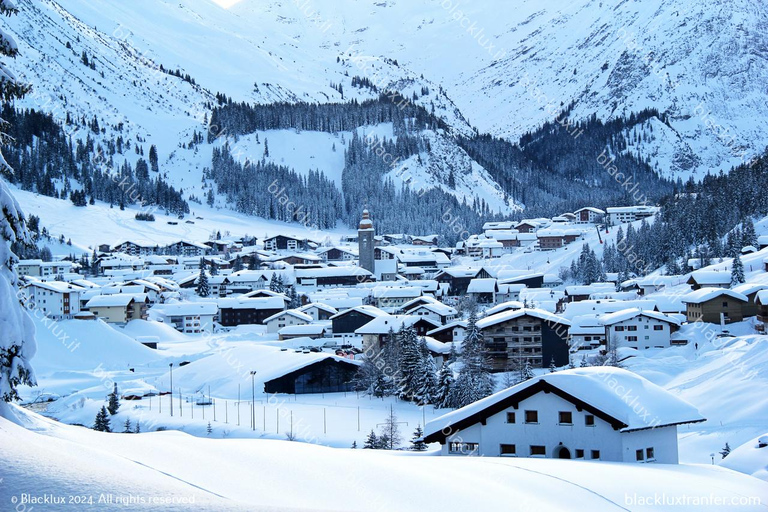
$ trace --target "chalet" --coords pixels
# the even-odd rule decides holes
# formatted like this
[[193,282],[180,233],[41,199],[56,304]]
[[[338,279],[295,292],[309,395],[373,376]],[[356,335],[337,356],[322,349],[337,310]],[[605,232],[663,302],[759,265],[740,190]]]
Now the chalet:
[[322,323],[313,323],[301,325],[288,325],[278,330],[278,336],[281,341],[304,339],[307,340],[315,340],[327,337],[330,326],[328,322]]
[[[705,421],[696,408],[637,374],[616,367],[588,367],[561,371],[533,378],[428,422],[423,440],[428,443],[439,442],[442,446],[442,455],[460,455],[573,459],[621,462],[674,464],[678,463],[677,426]],[[625,393],[631,393],[633,400],[627,400]]]
[[267,326],[267,333],[278,333],[283,327],[290,326],[305,325],[310,324],[313,320],[311,316],[297,310],[284,310],[264,319],[263,324]]
[[495,302],[498,303],[513,301],[518,301],[521,292],[527,287],[523,284],[501,284],[497,283],[498,290],[496,294]]
[[578,350],[587,350],[597,348],[606,345],[606,330],[605,326],[600,324],[597,316],[592,315],[590,316],[583,316],[574,318],[569,329],[569,346],[571,351]]
[[300,286],[321,287],[356,286],[356,284],[375,281],[372,273],[362,267],[354,266],[341,266],[339,267],[325,267],[309,269],[299,269],[295,270],[296,284]]
[[678,321],[662,313],[634,308],[629,308],[602,316],[599,320],[604,327],[608,350],[615,348],[626,347],[640,350],[654,348],[668,348],[671,344],[671,335],[681,326]]
[[265,319],[282,311],[285,310],[285,303],[283,299],[279,297],[261,297],[257,298],[243,297],[238,298],[229,298],[219,299],[219,321],[221,325],[227,327],[248,324],[263,324]]
[[179,241],[168,245],[165,250],[168,254],[189,257],[198,257],[203,256],[210,252],[211,248],[205,244],[197,242],[182,240]]
[[424,236],[411,236],[411,244],[419,246],[436,246],[438,241],[438,235],[428,235]]
[[17,272],[19,276],[23,276],[38,277],[43,279],[52,278],[65,275],[72,272],[73,263],[69,261],[45,262],[39,259],[31,260],[19,260],[16,267]]
[[280,369],[281,375],[264,382],[264,392],[270,394],[278,393],[299,394],[345,392],[354,392],[354,378],[361,364],[356,361],[326,354],[310,353],[303,354],[295,354],[289,364],[282,364],[272,366]]
[[464,339],[464,335],[466,331],[467,321],[465,320],[458,320],[446,324],[442,326],[427,332],[426,335],[444,343],[462,342]]
[[80,312],[80,295],[85,289],[79,286],[73,284],[60,281],[40,281],[34,280],[24,287],[23,292],[26,300],[30,301],[30,305],[39,310],[47,317],[55,320],[70,319]]
[[471,280],[467,288],[466,294],[474,299],[479,304],[495,304],[496,296],[499,291],[496,278],[476,278]]
[[725,323],[738,322],[743,320],[743,308],[749,303],[746,296],[731,290],[720,288],[708,287],[696,290],[682,297],[682,301],[686,306],[686,317],[688,322],[703,322],[719,324],[721,320]]
[[177,303],[159,304],[152,307],[149,311],[149,318],[156,321],[169,325],[180,332],[188,334],[208,333],[213,332],[214,320],[218,312],[218,305],[214,302],[186,302],[182,303]]
[[722,271],[698,270],[691,273],[691,275],[687,282],[695,290],[708,287],[719,288],[726,288],[730,286],[731,282],[731,277],[729,272]]
[[528,360],[534,367],[547,367],[553,361],[557,367],[569,364],[569,355],[567,341],[570,322],[564,318],[539,309],[520,309],[498,313],[484,318],[477,322],[477,326],[484,334],[493,371],[507,371],[513,361]]
[[485,259],[489,259],[498,258],[502,256],[505,252],[504,246],[502,242],[492,239],[487,239],[480,242],[477,246],[480,251],[480,256]]
[[514,229],[521,233],[535,233],[539,229],[547,227],[550,223],[550,219],[524,219],[515,225]]
[[458,311],[452,307],[443,304],[439,302],[432,303],[422,304],[408,310],[408,314],[415,316],[421,316],[434,321],[441,325],[444,325],[455,320]]
[[278,235],[264,239],[264,250],[308,250],[317,244],[305,238],[303,239],[285,235]]
[[606,212],[600,209],[592,207],[585,207],[578,210],[574,213],[576,217],[575,222],[579,224],[596,224],[602,221],[604,217]]
[[357,251],[348,247],[325,247],[317,250],[317,255],[324,261],[352,261],[358,259]]
[[743,283],[732,288],[732,291],[742,294],[747,297],[748,301],[743,307],[742,312],[744,317],[750,317],[758,314],[758,307],[756,300],[758,292],[768,289],[768,284]]
[[413,327],[418,336],[425,336],[427,332],[439,327],[439,324],[427,318],[409,315],[388,315],[375,318],[363,326],[357,329],[355,333],[363,336],[363,346],[366,350],[372,347],[380,350],[389,339],[390,330],[396,332],[403,327]]
[[378,286],[372,289],[372,296],[378,308],[387,308],[396,309],[401,307],[406,303],[422,295],[423,291],[422,288],[415,286]]
[[[374,259],[374,272],[376,281],[393,281],[397,280],[398,272],[398,263],[396,259]],[[413,267],[417,269],[421,267]]]
[[418,297],[407,302],[400,307],[400,313],[407,314],[411,310],[419,306],[427,304],[443,304],[436,299],[430,296],[426,295],[422,295]]
[[590,285],[577,285],[567,286],[565,289],[565,294],[563,300],[564,303],[577,302],[587,300],[589,300],[593,293],[604,291],[615,291],[615,286],[611,283],[594,283]]
[[239,293],[246,293],[267,288],[270,282],[271,274],[260,271],[245,270],[231,273],[228,278],[229,282],[227,286],[228,290],[228,294]]
[[485,316],[491,316],[500,313],[508,311],[514,311],[525,308],[525,306],[522,302],[516,301],[506,301],[504,302],[492,307],[485,310]]
[[451,267],[442,269],[433,277],[440,285],[446,289],[448,295],[459,296],[466,295],[468,287],[471,281],[476,278],[489,278],[493,277],[487,271],[482,268],[462,267]]
[[660,209],[659,207],[651,206],[644,206],[615,207],[610,207],[606,209],[606,220],[611,225],[616,225],[624,223],[634,222],[642,219],[654,216]]
[[392,247],[381,246],[374,248],[374,260],[382,260],[397,259],[397,255],[401,252],[398,248]]
[[208,281],[212,296],[223,297],[227,297],[229,294],[229,287],[232,283],[227,275],[223,275],[219,274],[221,275],[209,276]]
[[359,328],[365,325],[374,319],[383,316],[389,316],[386,312],[374,306],[360,305],[340,312],[330,317],[332,324],[333,337],[350,337],[355,336],[355,331]]
[[492,231],[499,230],[513,230],[515,223],[514,221],[496,221],[494,222],[486,222],[482,228],[484,232]]
[[136,295],[132,294],[118,293],[119,294],[99,295],[95,296],[86,303],[86,309],[95,316],[108,323],[123,325],[132,320],[139,319],[146,320],[149,301],[145,294],[140,294]]
[[404,250],[399,252],[395,256],[399,263],[407,267],[420,267],[426,272],[433,273],[450,265],[450,259],[444,253],[426,250]]
[[117,252],[126,254],[132,256],[148,256],[160,254],[164,252],[165,247],[161,248],[158,244],[149,241],[133,240],[127,240],[113,246],[110,252]]
[[515,276],[499,277],[499,284],[522,284],[529,288],[542,288],[544,284],[544,274],[540,273],[521,273]]
[[768,245],[768,235],[762,235],[758,237],[758,250],[760,250],[765,249]]
[[536,233],[539,249],[543,251],[559,249],[577,240],[582,234],[580,230],[576,229],[540,229]]
[[319,321],[330,320],[330,318],[338,313],[337,309],[331,306],[321,303],[309,303],[297,309],[299,311],[308,315],[315,321]]
[[322,257],[313,253],[305,252],[293,252],[289,254],[280,254],[266,258],[263,260],[269,263],[280,262],[290,265],[314,265],[318,266],[322,261]]

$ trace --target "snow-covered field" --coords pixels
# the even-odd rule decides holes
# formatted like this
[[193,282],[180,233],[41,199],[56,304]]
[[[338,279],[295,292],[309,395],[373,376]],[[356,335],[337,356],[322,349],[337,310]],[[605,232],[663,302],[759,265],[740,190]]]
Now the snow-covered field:
[[[95,505],[34,505],[37,510],[237,510],[333,510],[464,511],[477,508],[481,502],[483,510],[537,511],[588,510],[664,510],[652,504],[654,499],[686,500],[674,510],[766,510],[755,501],[768,502],[768,486],[754,478],[714,466],[691,466],[637,465],[519,458],[432,457],[430,453],[378,452],[333,448],[281,441],[232,439],[220,440],[203,439],[178,432],[131,434],[107,434],[60,424],[16,408],[22,427],[0,417],[0,457],[3,461],[3,479],[0,483],[0,502],[5,506],[23,498],[22,493],[70,500],[72,495]],[[97,503],[109,499],[135,500],[128,505]],[[716,497],[730,505],[705,505]],[[166,500],[162,506],[148,504],[152,500]]]

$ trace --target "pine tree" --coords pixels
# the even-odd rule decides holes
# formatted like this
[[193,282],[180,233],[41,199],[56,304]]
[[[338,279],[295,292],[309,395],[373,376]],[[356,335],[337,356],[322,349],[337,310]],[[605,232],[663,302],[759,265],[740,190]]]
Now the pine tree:
[[200,264],[200,269],[196,291],[197,294],[201,297],[208,297],[210,294],[210,288],[206,271],[206,267],[205,260],[201,257]]
[[433,402],[436,408],[451,408],[453,407],[451,391],[454,385],[454,379],[453,372],[446,361],[444,362],[438,374],[438,381],[437,390]]
[[535,377],[535,375],[533,371],[532,366],[529,360],[526,360],[522,366],[520,370],[520,382],[525,381]]
[[554,357],[550,360],[549,371],[551,373],[555,373],[557,370],[557,366],[556,368]]
[[419,423],[414,432],[411,443],[411,449],[414,451],[424,451],[427,449],[427,445],[423,440],[423,430]]
[[743,264],[741,260],[740,256],[737,252],[733,259],[731,271],[731,285],[732,287],[745,282],[745,277]]
[[107,410],[105,406],[102,407],[97,415],[93,426],[93,430],[105,432],[111,432],[109,415]]
[[211,263],[210,270],[209,272],[211,276],[215,276],[219,274],[218,267],[218,266],[215,261],[212,261]]
[[419,405],[433,404],[438,393],[437,370],[435,361],[431,354],[426,343],[426,340],[422,337],[419,341],[419,351],[420,355],[419,366],[419,372],[416,377],[416,394]]
[[113,391],[108,395],[108,402],[107,409],[111,415],[116,414],[120,406],[118,395],[117,384],[115,383],[113,387]]
[[159,172],[158,159],[157,149],[155,145],[151,145],[149,153],[149,161],[150,167],[153,172]]
[[296,292],[295,286],[290,286],[288,292],[289,303],[288,305],[289,309],[295,309],[301,307],[301,301]]
[[459,375],[455,382],[451,398],[455,407],[462,407],[492,394],[494,390],[494,384],[493,379],[487,367],[487,362],[484,336],[476,324],[477,318],[474,312],[469,316],[460,358],[462,365]]
[[422,360],[419,348],[419,343],[416,331],[412,326],[406,326],[404,324],[398,332],[398,337],[400,342],[399,359],[399,367],[398,378],[396,383],[398,387],[398,395],[401,399],[417,401],[418,397],[419,378],[422,372]]
[[351,449],[357,449],[357,445],[356,441],[353,441],[352,446],[351,444]]
[[379,444],[382,449],[394,450],[399,447],[402,440],[401,438],[398,419],[392,406],[390,406],[390,414],[385,419],[384,423],[382,424],[379,439]]
[[209,421],[207,425],[206,431],[209,436],[211,435],[212,431],[212,427],[210,421]]
[[141,431],[140,424],[137,420],[135,427],[134,433],[140,433]]
[[742,239],[741,241],[742,247],[747,246],[758,247],[758,239],[752,219],[748,219],[743,222],[742,235]]
[[[32,320],[22,306],[16,299],[18,288],[18,278],[15,266],[19,260],[11,249],[11,245],[26,246],[32,241],[26,226],[25,216],[16,200],[11,193],[3,178],[0,178],[0,209],[4,213],[0,217],[0,297],[5,297],[2,307],[3,327],[0,331],[0,400],[8,402],[19,398],[17,390],[19,385],[37,385],[29,360],[36,349]],[[23,97],[31,89],[27,85],[20,83],[8,69],[6,61],[0,68],[0,103],[10,103],[15,99]],[[3,29],[0,33],[0,55],[14,59],[18,54],[17,43]],[[7,0],[0,0],[0,15],[10,16],[19,13],[15,5]],[[0,175],[13,177],[13,171],[0,152]],[[5,413],[4,407],[0,406],[0,416]],[[5,141],[4,134],[0,134],[0,140]]]
[[363,449],[378,449],[379,445],[379,440],[375,433],[372,429],[367,437],[363,446]]
[[731,451],[731,449],[728,442],[726,442],[724,448],[719,452],[724,460],[730,453]]
[[124,428],[123,433],[131,433],[133,432],[131,422],[129,418],[127,418],[124,424]]

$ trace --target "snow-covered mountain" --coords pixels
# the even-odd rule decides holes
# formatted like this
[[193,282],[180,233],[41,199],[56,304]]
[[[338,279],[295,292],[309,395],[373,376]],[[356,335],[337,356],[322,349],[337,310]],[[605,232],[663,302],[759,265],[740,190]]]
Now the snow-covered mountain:
[[[659,111],[665,120],[653,119],[623,133],[628,153],[647,163],[665,178],[697,176],[748,161],[768,144],[768,136],[754,120],[768,118],[768,104],[764,100],[767,71],[766,8],[758,1],[603,2],[598,0],[517,2],[511,11],[505,2],[472,3],[392,0],[386,2],[332,1],[285,2],[276,0],[140,0],[118,3],[95,0],[19,0],[20,15],[8,20],[9,30],[19,41],[21,56],[12,65],[36,90],[18,105],[50,111],[60,119],[100,118],[106,137],[118,132],[145,145],[156,144],[167,180],[200,198],[203,167],[210,164],[211,145],[181,147],[195,129],[203,131],[217,92],[239,102],[270,103],[279,101],[324,103],[376,98],[380,92],[397,91],[445,121],[451,133],[436,133],[431,156],[402,163],[390,176],[396,181],[438,187],[460,199],[482,196],[495,212],[507,213],[520,209],[520,200],[506,196],[490,174],[453,141],[452,136],[486,132],[512,141],[568,110],[570,120],[627,116],[650,107]],[[274,159],[301,172],[321,168],[311,156],[325,154],[342,136],[303,132]],[[459,162],[471,171],[454,186],[448,186],[444,162]],[[324,171],[330,177],[339,175],[344,164],[341,152],[326,159]],[[350,86],[353,76],[368,80],[377,88]],[[73,136],[84,138],[88,128],[74,123]]]

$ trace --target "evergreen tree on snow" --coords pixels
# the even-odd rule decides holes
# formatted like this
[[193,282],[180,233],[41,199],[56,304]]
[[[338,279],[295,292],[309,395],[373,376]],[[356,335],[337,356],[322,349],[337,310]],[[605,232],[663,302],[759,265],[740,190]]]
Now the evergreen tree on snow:
[[209,435],[210,436],[212,432],[212,427],[210,421],[209,421],[206,428],[207,435]]
[[418,424],[413,434],[411,442],[411,449],[414,451],[423,451],[427,449],[426,443],[423,440],[423,430],[419,424]]
[[536,376],[533,371],[532,366],[529,360],[526,360],[524,364],[520,369],[520,381],[522,382],[530,379]]
[[203,258],[201,258],[200,263],[200,270],[198,278],[198,282],[196,292],[200,297],[208,297],[210,294],[210,288],[208,280],[208,276],[206,270],[206,266],[205,262]]
[[269,285],[269,290],[273,292],[279,293],[279,286],[277,278],[277,274],[278,273],[274,272],[270,280]]
[[112,392],[108,396],[108,403],[107,408],[108,412],[112,415],[116,414],[120,406],[119,401],[117,388],[117,384],[115,382]]
[[130,420],[131,419],[127,418],[124,424],[124,428],[123,433],[133,433],[132,425]]
[[476,324],[477,318],[474,312],[469,316],[461,353],[459,360],[462,364],[459,375],[454,384],[454,391],[451,398],[455,407],[462,407],[492,394],[494,389],[493,379],[487,367],[486,350],[484,336]]
[[139,433],[141,432],[140,423],[137,421],[135,426],[134,433]]
[[741,260],[740,256],[737,252],[733,259],[731,273],[731,286],[735,286],[745,282],[745,277],[743,264]]
[[379,441],[373,429],[372,429],[364,442],[363,449],[378,449],[379,445]]
[[437,380],[437,369],[435,361],[431,354],[426,343],[426,340],[422,337],[419,341],[420,363],[419,373],[416,378],[416,395],[418,398],[418,404],[423,405],[433,403],[437,394],[438,383]]
[[580,367],[582,368],[591,366],[587,360],[586,355],[583,355],[582,360],[581,358]]
[[557,366],[556,368],[554,357],[553,357],[550,362],[549,368],[549,372],[552,373],[556,372],[557,370]]
[[357,445],[356,441],[353,441],[352,446],[351,444],[351,449],[357,449]]
[[390,408],[390,413],[385,419],[380,429],[379,446],[383,449],[393,450],[399,447],[402,441],[398,419],[392,406]]
[[397,381],[398,391],[398,395],[401,399],[408,400],[418,400],[419,380],[422,373],[422,360],[417,333],[413,327],[403,325],[398,332],[399,344],[399,373]]
[[211,263],[209,272],[211,276],[215,276],[219,274],[218,267],[218,266],[215,261],[212,261]]
[[288,292],[288,296],[289,300],[288,309],[295,309],[301,307],[301,301],[297,293],[296,294],[295,286],[290,286]]
[[752,219],[747,219],[743,222],[742,235],[742,239],[741,241],[742,247],[750,245],[751,246],[758,247],[758,239]]
[[454,385],[454,379],[453,372],[445,361],[438,372],[437,381],[437,388],[436,393],[433,399],[433,404],[438,408],[453,408],[451,391]]
[[731,451],[731,449],[728,442],[726,442],[724,448],[719,452],[724,460],[730,453]]
[[[32,242],[26,227],[25,217],[18,203],[11,193],[4,180],[0,178],[0,261],[0,317],[2,324],[0,331],[0,417],[7,413],[3,403],[18,399],[17,387],[21,385],[37,385],[30,361],[36,350],[33,322],[17,298],[18,286],[18,278],[16,270],[18,259],[11,249],[11,245],[24,246]],[[20,83],[5,65],[0,65],[0,100],[5,104],[23,96],[29,91],[29,87]],[[18,50],[15,42],[3,29],[0,33],[0,55],[12,58],[17,56]],[[6,0],[0,0],[0,15],[12,15],[18,12],[14,4]],[[0,175],[13,177],[13,171],[0,152]]]
[[105,406],[102,407],[97,415],[93,426],[93,430],[105,432],[111,432],[110,421],[109,417],[108,412]]

